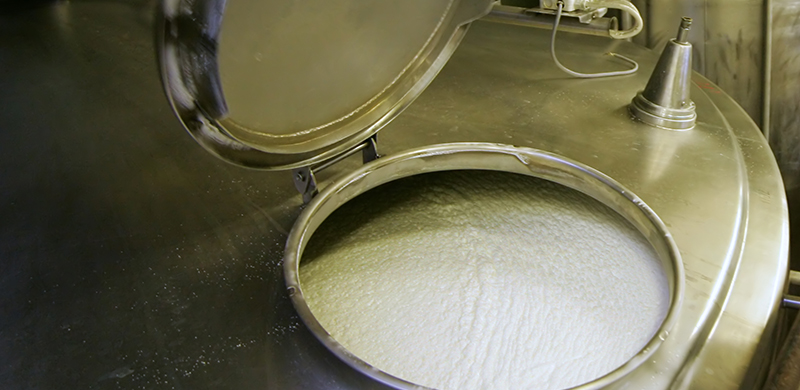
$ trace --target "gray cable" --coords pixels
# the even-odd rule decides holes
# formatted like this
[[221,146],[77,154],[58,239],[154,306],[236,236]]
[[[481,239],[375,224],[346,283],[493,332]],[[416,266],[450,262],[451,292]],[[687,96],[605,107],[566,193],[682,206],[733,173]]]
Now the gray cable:
[[621,59],[633,65],[633,68],[628,70],[586,74],[571,70],[564,66],[557,58],[555,51],[555,45],[556,35],[562,14],[563,2],[559,0],[557,6],[556,17],[551,36],[550,49],[552,59],[559,68],[566,73],[572,76],[580,78],[598,78],[633,74],[638,70],[639,66],[637,62],[625,56],[615,53],[609,52],[608,54]]

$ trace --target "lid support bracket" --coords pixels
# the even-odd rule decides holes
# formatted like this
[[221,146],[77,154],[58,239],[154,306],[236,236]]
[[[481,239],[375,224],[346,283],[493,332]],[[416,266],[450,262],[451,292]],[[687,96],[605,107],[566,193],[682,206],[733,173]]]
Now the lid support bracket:
[[308,204],[319,191],[315,174],[351,156],[359,151],[362,151],[362,159],[363,165],[380,157],[377,148],[377,133],[361,143],[347,151],[317,165],[298,168],[292,170],[293,177],[293,181],[297,190],[302,194],[304,204]]

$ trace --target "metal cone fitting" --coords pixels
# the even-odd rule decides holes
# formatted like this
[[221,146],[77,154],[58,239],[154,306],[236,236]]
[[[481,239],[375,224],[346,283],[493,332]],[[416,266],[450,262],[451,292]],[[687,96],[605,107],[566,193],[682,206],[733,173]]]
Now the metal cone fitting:
[[678,130],[687,130],[694,127],[696,119],[695,105],[690,99],[690,85],[692,45],[686,41],[692,21],[690,17],[683,17],[680,26],[677,37],[668,42],[651,76],[645,89],[636,95],[629,107],[631,113],[638,119],[645,123],[662,128]]

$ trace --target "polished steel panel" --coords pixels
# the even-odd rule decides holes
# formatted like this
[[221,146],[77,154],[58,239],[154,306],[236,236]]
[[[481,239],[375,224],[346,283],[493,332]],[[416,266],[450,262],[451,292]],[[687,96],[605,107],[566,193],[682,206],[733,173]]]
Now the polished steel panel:
[[[690,41],[701,50],[695,50],[695,69],[705,74],[733,96],[760,126],[775,154],[786,186],[793,226],[800,226],[800,150],[799,94],[797,86],[800,81],[800,37],[798,27],[800,20],[800,2],[796,0],[680,1],[650,0],[637,0],[644,14],[651,16],[646,32],[638,42],[655,46],[664,42],[661,36],[669,33],[669,27],[660,22],[662,16],[676,16],[683,14],[703,17],[700,23],[711,21],[703,34],[690,37]],[[800,253],[800,228],[792,228],[792,254]],[[800,269],[800,257],[792,256],[792,268]],[[721,65],[712,70],[707,67],[715,63]]]
[[[2,76],[0,152],[0,305],[0,388],[193,389],[349,389],[384,388],[334,357],[301,323],[284,288],[281,265],[285,240],[302,204],[289,173],[240,169],[210,156],[187,136],[162,95],[153,53],[151,2],[72,1],[0,16]],[[577,80],[565,77],[548,59],[546,31],[479,22],[474,24],[446,67],[412,106],[380,132],[380,150],[386,155],[444,142],[489,142],[531,147],[555,153],[597,169],[636,193],[664,221],[684,259],[686,292],[679,320],[659,349],[642,366],[642,374],[629,377],[630,388],[746,388],[757,381],[786,274],[787,218],[783,189],[774,159],[763,137],[744,111],[707,79],[693,75],[692,98],[697,105],[698,123],[692,132],[671,132],[632,122],[624,107],[645,84],[658,55],[626,42],[567,34],[559,36],[561,61],[600,71],[617,65],[602,53],[614,51],[638,60],[643,70],[636,75],[615,79]],[[320,174],[320,187],[361,164],[351,158]]]

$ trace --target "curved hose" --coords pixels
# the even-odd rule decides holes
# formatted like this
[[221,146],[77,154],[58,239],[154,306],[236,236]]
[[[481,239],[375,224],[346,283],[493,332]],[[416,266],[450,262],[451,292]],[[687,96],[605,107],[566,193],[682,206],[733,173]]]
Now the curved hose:
[[625,56],[615,53],[608,53],[608,54],[621,59],[633,65],[633,68],[628,70],[596,73],[582,73],[574,71],[564,66],[557,58],[555,51],[555,43],[558,26],[559,26],[562,13],[563,5],[563,1],[558,1],[555,20],[551,36],[550,49],[552,59],[559,68],[566,73],[572,76],[580,78],[595,78],[617,76],[628,75],[637,71],[639,67],[637,62]]
[[609,35],[615,39],[627,39],[637,35],[643,30],[643,20],[637,8],[630,1],[624,0],[590,0],[584,3],[584,7],[595,8],[611,8],[618,9],[630,15],[634,20],[634,24],[630,29],[620,31],[615,29],[609,30]]

